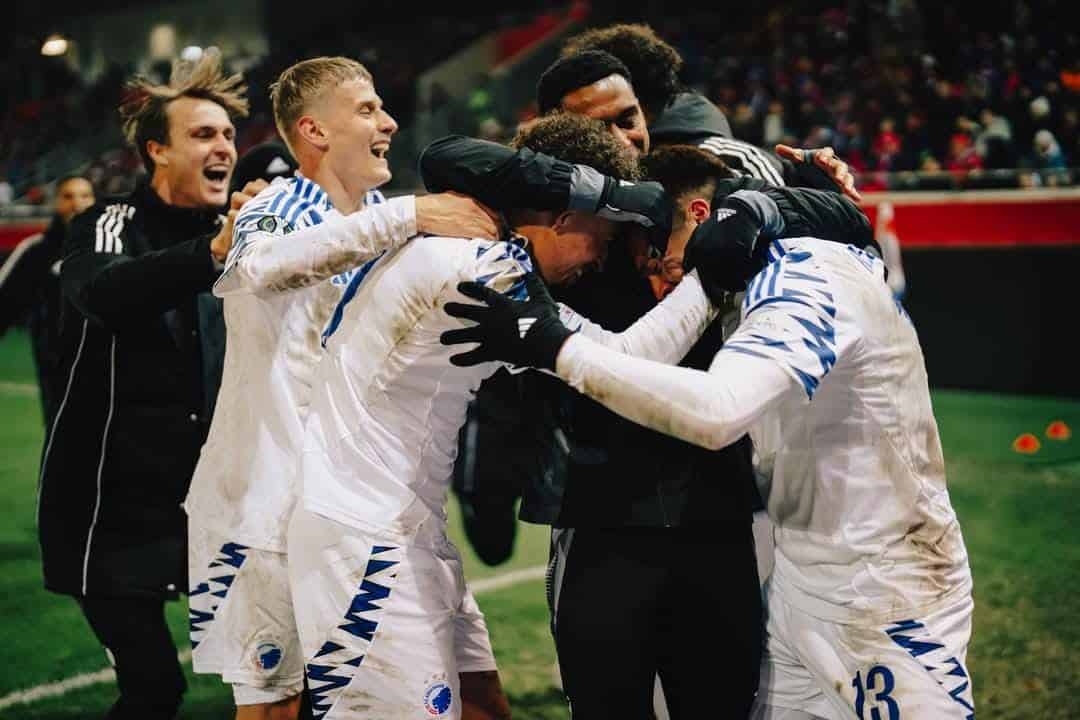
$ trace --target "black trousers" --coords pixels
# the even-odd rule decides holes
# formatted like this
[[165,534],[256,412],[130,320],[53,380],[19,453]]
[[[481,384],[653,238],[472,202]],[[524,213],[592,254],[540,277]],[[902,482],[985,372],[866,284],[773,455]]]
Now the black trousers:
[[97,638],[109,652],[114,663],[120,696],[105,716],[106,720],[173,720],[180,706],[186,683],[166,621],[163,598],[89,596],[77,598],[82,610]]
[[756,691],[763,640],[761,595],[750,525],[744,532],[727,530],[725,536],[673,528],[572,529],[555,531],[549,587],[555,639],[563,683],[574,720],[608,719],[645,720],[652,718],[654,679],[659,674],[671,720],[687,718],[747,718]]

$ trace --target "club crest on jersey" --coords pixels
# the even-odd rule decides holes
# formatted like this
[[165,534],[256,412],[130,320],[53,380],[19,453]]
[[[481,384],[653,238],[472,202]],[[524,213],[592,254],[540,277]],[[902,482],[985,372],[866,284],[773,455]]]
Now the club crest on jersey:
[[736,214],[736,210],[729,208],[721,208],[716,211],[716,221],[721,222],[730,217]]
[[428,687],[424,695],[424,707],[429,715],[435,717],[443,715],[449,711],[452,703],[452,689],[445,683],[441,682],[437,682]]
[[280,646],[273,642],[263,642],[257,646],[255,654],[255,663],[258,668],[263,671],[270,671],[276,668],[280,663],[282,658],[283,652]]

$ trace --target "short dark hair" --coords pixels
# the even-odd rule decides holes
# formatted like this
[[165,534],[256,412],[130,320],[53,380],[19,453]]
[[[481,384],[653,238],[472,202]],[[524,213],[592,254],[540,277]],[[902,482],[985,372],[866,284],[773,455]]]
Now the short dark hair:
[[607,126],[602,121],[564,112],[556,112],[533,120],[521,126],[511,142],[512,146],[519,149],[524,147],[536,152],[552,156],[569,163],[587,165],[606,175],[622,180],[635,181],[640,179],[640,167],[636,159],[630,156],[608,130]]
[[591,84],[611,75],[622,75],[633,86],[633,80],[630,72],[625,64],[612,54],[598,50],[589,50],[561,57],[551,64],[541,75],[537,84],[537,102],[539,113],[544,114],[560,108],[563,97],[573,91]]
[[[643,174],[646,179],[659,182],[675,203],[680,203],[688,199],[691,194],[699,194],[711,201],[719,181],[738,176],[719,156],[693,145],[669,145],[655,148],[647,155],[642,157],[640,161]],[[676,218],[681,217],[680,213],[675,213]]]
[[680,77],[684,64],[683,58],[675,48],[660,38],[650,26],[645,24],[616,24],[610,26],[588,30],[573,37],[562,47],[561,55],[565,57],[587,51],[604,51],[618,58],[632,74],[634,90],[645,111],[652,118],[657,117],[683,87]]
[[65,184],[75,180],[83,180],[93,185],[92,181],[84,175],[80,173],[70,173],[60,177],[60,178],[56,180],[54,186],[57,190]]

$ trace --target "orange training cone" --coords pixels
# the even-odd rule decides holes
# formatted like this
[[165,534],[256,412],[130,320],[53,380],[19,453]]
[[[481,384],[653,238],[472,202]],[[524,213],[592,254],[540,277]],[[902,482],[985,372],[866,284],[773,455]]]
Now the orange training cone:
[[1046,436],[1050,439],[1064,441],[1071,438],[1071,430],[1067,424],[1063,421],[1058,420],[1050,423],[1045,432]]
[[1014,440],[1013,445],[1014,451],[1023,454],[1033,454],[1039,451],[1041,445],[1037,437],[1030,433],[1023,433]]

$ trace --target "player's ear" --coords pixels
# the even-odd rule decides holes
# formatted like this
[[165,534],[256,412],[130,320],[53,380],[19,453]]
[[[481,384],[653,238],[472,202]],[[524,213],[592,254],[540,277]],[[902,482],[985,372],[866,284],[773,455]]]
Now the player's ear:
[[711,205],[708,200],[701,198],[694,198],[689,203],[687,209],[690,216],[698,223],[702,223],[708,218],[711,211]]
[[567,210],[561,213],[552,221],[551,226],[556,232],[561,231],[568,224],[575,214],[574,211]]
[[168,165],[168,157],[166,153],[167,145],[154,140],[148,140],[146,143],[146,150],[154,165],[163,167]]
[[296,134],[301,140],[310,144],[320,150],[326,151],[328,145],[328,139],[326,131],[322,124],[313,117],[308,115],[304,115],[296,122]]

